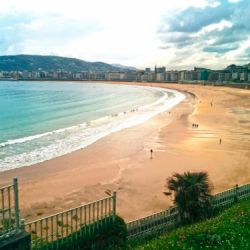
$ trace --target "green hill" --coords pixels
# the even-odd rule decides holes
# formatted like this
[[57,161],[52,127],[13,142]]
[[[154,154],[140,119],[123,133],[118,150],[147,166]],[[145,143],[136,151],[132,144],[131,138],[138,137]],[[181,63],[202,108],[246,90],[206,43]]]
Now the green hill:
[[226,250],[233,249],[246,250],[250,249],[250,199],[243,201],[226,210],[216,217],[202,222],[180,228],[174,231],[167,233],[152,240],[145,240],[141,242],[134,242],[128,249],[143,250],[151,250],[155,249],[160,250],[181,250],[179,249],[192,250],[209,249]]
[[121,70],[121,68],[113,66],[109,64],[101,62],[87,62],[79,59],[62,57],[56,56],[51,56],[29,55],[16,55],[12,56],[0,56],[0,70],[5,71],[37,71],[41,70],[48,71],[55,71],[59,70],[75,72],[80,71],[95,71],[93,70],[102,71],[108,71]]

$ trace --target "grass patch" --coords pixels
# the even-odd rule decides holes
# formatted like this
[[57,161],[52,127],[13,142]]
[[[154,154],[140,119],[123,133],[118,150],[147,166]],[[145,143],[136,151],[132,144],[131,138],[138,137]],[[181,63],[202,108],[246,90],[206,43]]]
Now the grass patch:
[[222,212],[217,216],[213,218],[205,220],[205,221],[187,226],[182,227],[176,230],[158,237],[152,240],[146,240],[142,241],[138,240],[138,242],[134,241],[130,244],[129,249],[143,250],[158,249],[176,250],[181,249],[189,250],[212,249],[225,250],[233,249],[246,250],[250,249],[250,199],[247,199]]

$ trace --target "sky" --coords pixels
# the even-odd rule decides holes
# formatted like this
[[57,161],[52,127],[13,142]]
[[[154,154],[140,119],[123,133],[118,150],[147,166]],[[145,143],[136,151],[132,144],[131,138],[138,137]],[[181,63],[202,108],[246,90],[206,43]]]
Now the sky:
[[195,66],[206,67],[213,69],[221,69],[232,63],[243,65],[250,62],[250,0],[108,0],[0,0],[0,55],[31,54],[64,56],[78,58],[88,61],[99,61],[134,66],[138,68],[164,66],[168,69],[191,69]]

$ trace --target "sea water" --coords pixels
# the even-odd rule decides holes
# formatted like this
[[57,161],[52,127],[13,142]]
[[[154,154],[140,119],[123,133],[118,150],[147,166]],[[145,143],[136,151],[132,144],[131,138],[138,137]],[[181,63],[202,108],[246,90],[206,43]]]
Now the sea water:
[[173,90],[168,90],[160,88],[125,85],[118,85],[102,83],[50,82],[42,82],[0,81],[0,171],[26,166],[45,161],[74,151],[85,147],[95,142],[99,139],[109,134],[144,122],[154,116],[171,108],[186,97],[181,93]]

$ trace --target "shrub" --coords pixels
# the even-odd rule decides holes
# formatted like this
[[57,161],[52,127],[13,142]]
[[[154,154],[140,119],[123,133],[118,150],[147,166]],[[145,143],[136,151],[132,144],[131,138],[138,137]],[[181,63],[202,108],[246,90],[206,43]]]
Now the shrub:
[[41,249],[74,250],[108,250],[115,249],[117,250],[125,248],[126,244],[127,230],[126,225],[123,219],[116,215],[114,219],[112,217],[100,220],[91,224],[82,227],[82,229],[62,239],[60,239],[51,243],[41,245],[36,249]]
[[[179,174],[174,174],[171,178],[167,180],[167,186],[169,190],[174,192],[174,202],[177,206],[179,210],[182,222],[185,223],[191,223],[204,218],[208,217],[212,207],[211,202],[211,196],[210,192],[211,190],[209,182],[207,173],[203,172],[185,172],[183,175]],[[168,195],[172,193],[164,193]]]

